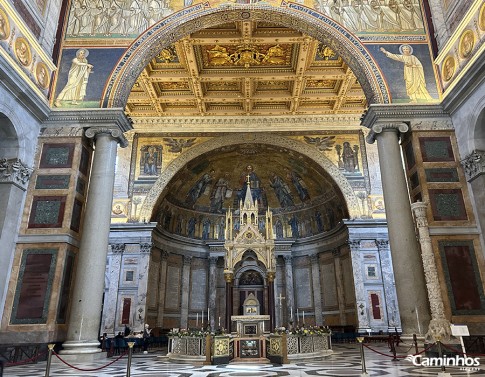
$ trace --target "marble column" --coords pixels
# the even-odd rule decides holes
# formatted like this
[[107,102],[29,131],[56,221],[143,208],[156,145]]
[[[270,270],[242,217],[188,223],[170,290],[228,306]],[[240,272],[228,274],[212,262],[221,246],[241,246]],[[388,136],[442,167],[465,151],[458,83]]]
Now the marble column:
[[341,251],[337,248],[331,251],[334,258],[334,267],[336,283],[337,297],[338,301],[339,317],[341,325],[346,323],[345,302],[345,293],[343,275],[341,263]]
[[119,129],[101,128],[88,128],[85,133],[86,137],[95,139],[95,150],[92,165],[81,239],[74,284],[71,300],[72,304],[67,335],[67,341],[62,344],[64,348],[61,352],[65,354],[92,354],[101,352],[99,346],[98,335],[101,316],[104,282],[110,226],[117,147],[119,142],[122,146],[126,146],[126,140]]
[[189,307],[190,285],[190,278],[192,257],[184,255],[183,257],[182,280],[181,308],[181,315],[180,324],[181,328],[187,329],[189,324],[188,323]]
[[267,273],[268,289],[268,302],[270,319],[269,322],[269,329],[271,332],[274,330],[275,324],[275,291],[274,284],[275,276],[275,272],[272,272],[268,271]]
[[216,313],[215,310],[216,306],[217,290],[217,263],[218,257],[209,257],[209,288],[208,307],[210,319],[209,317],[210,324],[211,329],[215,329],[215,323],[216,325],[215,318]]
[[297,322],[295,321],[296,309],[294,303],[294,293],[293,276],[293,272],[292,257],[288,255],[284,256],[285,268],[285,279],[286,287],[285,285],[286,293],[286,303],[287,307],[288,323],[293,322]]
[[[231,318],[233,314],[233,279],[234,277],[232,273],[224,272],[224,276],[226,283],[226,309],[225,326],[228,332],[231,332]],[[220,320],[217,324],[217,328],[220,328],[219,324]]]
[[406,123],[375,123],[372,127],[367,139],[370,144],[377,140],[378,152],[382,179],[382,183],[391,252],[403,333],[409,335],[414,334],[422,334],[427,327],[430,317],[423,270],[413,220],[408,192],[408,188],[401,156],[401,149],[399,141],[400,133],[408,132],[409,128]]
[[429,324],[429,328],[426,334],[426,339],[434,342],[438,340],[446,341],[450,339],[451,335],[450,323],[446,318],[444,311],[444,307],[435,259],[428,226],[426,211],[427,207],[427,203],[417,202],[410,205],[414,213],[419,234],[419,239],[421,246],[421,250],[427,288],[431,311],[431,320]]
[[482,204],[485,203],[485,151],[479,150],[475,150],[463,160],[461,162],[462,166],[463,166],[466,178],[469,183],[473,197],[474,208],[479,225],[482,236],[482,246],[485,246],[485,205]]
[[312,272],[312,284],[314,307],[314,311],[315,323],[318,327],[323,325],[322,304],[320,277],[320,273],[319,258],[318,253],[310,256]]
[[167,270],[167,261],[170,254],[166,251],[162,250],[161,253],[160,269],[159,282],[159,299],[158,308],[157,323],[157,327],[164,328],[164,316],[165,308],[166,292],[166,288],[167,280],[166,282]]
[[397,297],[391,258],[389,248],[389,241],[386,239],[378,239],[375,241],[378,249],[384,292],[385,300],[385,307],[387,312],[388,328],[388,332],[401,331],[401,325],[397,301]]
[[368,315],[368,300],[365,292],[361,257],[360,252],[360,240],[349,240],[349,244],[351,252],[351,258],[353,274],[357,316],[357,332],[366,332],[370,327]]
[[27,167],[16,157],[11,159],[0,159],[0,243],[1,247],[0,258],[0,289],[0,313],[3,313],[10,273],[13,261],[16,237],[22,216],[22,211],[25,194],[30,177],[32,173],[32,169]]

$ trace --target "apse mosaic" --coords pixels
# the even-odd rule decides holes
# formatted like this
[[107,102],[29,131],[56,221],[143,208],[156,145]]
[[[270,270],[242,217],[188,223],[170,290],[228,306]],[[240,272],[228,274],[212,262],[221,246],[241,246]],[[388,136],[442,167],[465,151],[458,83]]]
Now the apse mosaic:
[[[225,239],[225,214],[228,208],[233,208],[236,212],[250,189],[252,198],[262,210],[271,208],[274,220],[274,232],[277,238],[297,238],[306,237],[333,229],[342,219],[347,217],[347,209],[342,196],[333,180],[312,161],[294,152],[284,148],[254,144],[227,146],[202,156],[187,165],[185,169],[174,176],[167,188],[167,194],[157,210],[156,219],[168,232],[192,238],[209,239]],[[238,232],[238,224],[236,220],[234,228]],[[264,229],[265,224],[261,222],[260,227]],[[334,160],[338,160],[338,152]]]

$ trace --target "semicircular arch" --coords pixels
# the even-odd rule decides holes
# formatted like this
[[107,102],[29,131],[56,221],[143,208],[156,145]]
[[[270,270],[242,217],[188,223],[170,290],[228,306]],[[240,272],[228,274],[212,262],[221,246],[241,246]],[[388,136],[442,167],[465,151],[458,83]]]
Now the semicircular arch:
[[253,134],[249,139],[247,134],[238,133],[234,135],[228,135],[211,139],[205,142],[196,145],[182,154],[177,158],[173,160],[161,174],[148,193],[143,204],[141,209],[140,218],[152,219],[155,213],[156,207],[162,197],[167,186],[176,173],[183,169],[189,161],[192,161],[202,154],[227,146],[242,144],[263,144],[275,146],[291,150],[307,157],[312,160],[319,166],[329,174],[339,187],[344,198],[347,206],[350,218],[358,218],[362,215],[358,200],[353,190],[348,181],[335,164],[322,153],[312,146],[303,143],[296,140],[287,138],[282,136],[266,134]]
[[261,21],[270,22],[295,29],[308,35],[326,44],[342,57],[355,74],[365,94],[369,104],[378,103],[382,104],[390,103],[390,96],[383,76],[376,62],[358,38],[344,27],[332,19],[317,11],[299,4],[290,4],[286,7],[278,7],[257,4],[247,5],[239,5],[235,4],[223,7],[206,9],[201,3],[175,13],[160,21],[138,37],[121,57],[106,84],[102,99],[102,107],[125,107],[132,87],[144,68],[157,55],[159,51],[186,36],[197,31],[229,22],[238,21]]

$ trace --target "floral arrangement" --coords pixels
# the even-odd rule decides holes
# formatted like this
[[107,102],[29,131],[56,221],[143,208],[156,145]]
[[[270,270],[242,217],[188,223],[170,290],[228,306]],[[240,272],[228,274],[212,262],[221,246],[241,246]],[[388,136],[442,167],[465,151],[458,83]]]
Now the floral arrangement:
[[330,334],[330,330],[328,327],[318,326],[304,326],[300,327],[298,326],[291,329],[286,329],[282,327],[275,329],[275,333],[280,335],[284,333],[291,335],[306,336],[321,335],[325,335]]
[[209,331],[198,329],[181,329],[178,331],[171,331],[167,334],[170,336],[176,336],[180,338],[183,337],[204,337],[211,334]]

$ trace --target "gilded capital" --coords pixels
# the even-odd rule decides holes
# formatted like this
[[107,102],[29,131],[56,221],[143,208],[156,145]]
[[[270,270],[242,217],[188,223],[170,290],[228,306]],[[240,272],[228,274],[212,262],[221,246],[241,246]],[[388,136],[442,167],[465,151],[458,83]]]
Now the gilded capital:
[[271,271],[268,271],[267,274],[267,279],[269,283],[270,283],[274,282],[275,276],[275,272]]
[[232,272],[229,272],[225,271],[224,274],[224,278],[227,284],[228,283],[232,283],[234,276]]

